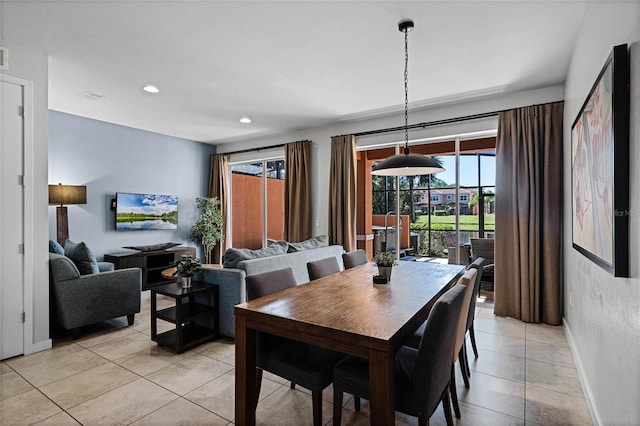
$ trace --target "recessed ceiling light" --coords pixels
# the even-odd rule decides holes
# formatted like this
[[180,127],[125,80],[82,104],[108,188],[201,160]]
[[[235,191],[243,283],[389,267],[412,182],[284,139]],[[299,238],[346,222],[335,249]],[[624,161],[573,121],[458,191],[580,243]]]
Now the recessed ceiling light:
[[239,122],[243,124],[249,124],[253,121],[248,117],[243,117],[239,119]]
[[142,90],[149,93],[159,93],[159,88],[153,85],[151,85],[147,84],[142,87]]

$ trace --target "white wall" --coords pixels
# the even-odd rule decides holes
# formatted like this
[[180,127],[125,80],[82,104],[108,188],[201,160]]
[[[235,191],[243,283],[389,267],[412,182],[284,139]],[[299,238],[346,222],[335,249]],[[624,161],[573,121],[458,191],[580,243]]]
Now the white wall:
[[[302,140],[311,140],[313,148],[312,168],[313,210],[314,235],[327,234],[328,228],[329,175],[331,145],[330,140],[332,136],[400,126],[404,124],[404,113],[357,121],[341,122],[317,128],[301,130],[289,133],[251,139],[218,145],[218,152],[222,153],[267,145],[273,145]],[[429,108],[418,110],[409,109],[409,123],[419,123],[464,116],[562,100],[563,88],[559,86],[549,88],[489,98],[444,106],[437,108]],[[494,130],[498,127],[496,118],[470,122],[461,122],[457,124],[411,131],[409,136],[412,140],[417,138],[430,137],[482,130]],[[404,132],[358,138],[357,142],[358,146],[364,146],[389,142],[395,142],[404,140]],[[243,154],[243,159],[247,159],[252,155],[254,159],[262,157],[263,151],[250,154]]]
[[[48,189],[47,184],[48,132],[47,104],[48,100],[48,60],[45,52],[34,52],[10,42],[0,35],[0,45],[9,49],[9,70],[0,72],[33,82],[33,157],[24,159],[31,162],[30,167],[33,172],[33,176],[26,176],[26,182],[31,185],[33,212],[33,241],[25,241],[25,250],[33,259],[33,337],[31,343],[36,351],[50,346],[49,333],[48,253],[47,238],[48,233],[47,210]],[[0,28],[2,22],[0,18]]]
[[[564,266],[564,305],[565,325],[593,417],[599,424],[640,424],[640,222],[640,200],[638,196],[640,189],[640,127],[640,2],[589,2],[574,52],[565,88],[564,143]],[[613,46],[623,43],[630,44],[631,76],[630,184],[630,251],[631,279],[614,278],[571,247],[571,126]]]

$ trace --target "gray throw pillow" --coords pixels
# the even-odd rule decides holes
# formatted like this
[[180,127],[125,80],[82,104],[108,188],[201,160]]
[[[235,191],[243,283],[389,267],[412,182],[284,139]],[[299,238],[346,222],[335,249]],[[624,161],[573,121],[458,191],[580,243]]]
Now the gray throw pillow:
[[328,246],[328,235],[320,235],[304,241],[296,243],[289,242],[288,252],[290,253],[308,250],[311,249]]
[[279,241],[271,244],[269,247],[257,250],[243,249],[238,249],[230,248],[225,251],[223,258],[223,268],[236,268],[239,262],[244,260],[253,259],[283,254],[287,254],[288,243],[285,241]]
[[55,253],[60,255],[64,255],[64,249],[58,242],[53,240],[49,240],[49,252],[51,253]]
[[96,259],[90,248],[83,242],[78,243],[68,240],[65,242],[64,255],[70,258],[76,266],[82,275],[91,274],[100,273]]

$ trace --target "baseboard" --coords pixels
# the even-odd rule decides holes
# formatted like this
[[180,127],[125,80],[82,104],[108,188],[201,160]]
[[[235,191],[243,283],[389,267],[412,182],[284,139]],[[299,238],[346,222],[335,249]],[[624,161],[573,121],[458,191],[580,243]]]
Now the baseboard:
[[586,376],[580,356],[576,348],[570,327],[565,317],[563,320],[563,326],[567,340],[575,362],[577,372],[585,397],[585,399],[593,424],[599,426],[603,424],[593,401],[592,393]]

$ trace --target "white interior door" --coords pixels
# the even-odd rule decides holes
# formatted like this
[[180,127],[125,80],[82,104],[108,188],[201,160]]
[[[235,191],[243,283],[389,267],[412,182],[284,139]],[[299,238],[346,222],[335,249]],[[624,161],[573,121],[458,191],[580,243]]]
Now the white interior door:
[[0,172],[1,176],[0,185],[0,359],[4,359],[24,353],[24,324],[23,320],[24,304],[24,190],[23,182],[24,164],[24,87],[17,84],[1,81],[0,92],[1,113],[0,118]]

